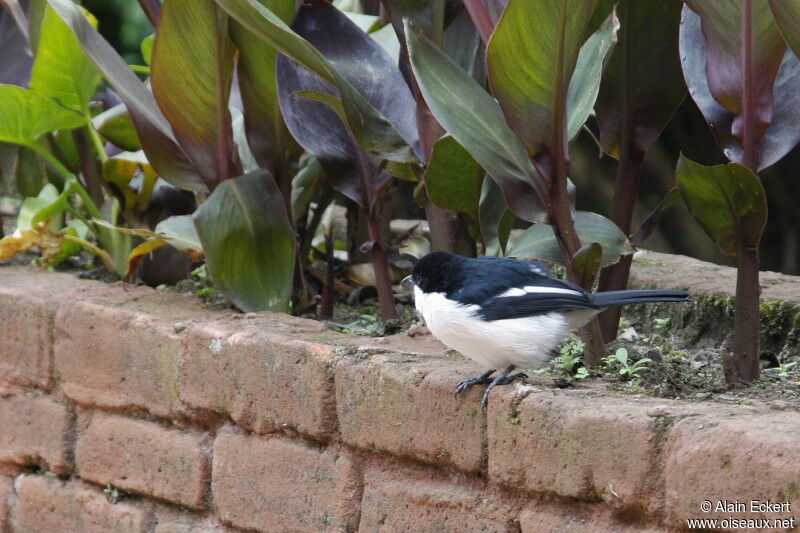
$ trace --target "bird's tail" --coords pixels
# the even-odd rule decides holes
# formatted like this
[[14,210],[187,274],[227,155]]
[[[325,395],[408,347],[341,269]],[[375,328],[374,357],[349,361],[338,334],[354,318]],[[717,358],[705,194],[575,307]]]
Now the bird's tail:
[[620,291],[611,291],[596,293],[591,295],[591,299],[593,304],[598,307],[607,307],[658,302],[688,302],[688,291],[672,290],[622,290]]

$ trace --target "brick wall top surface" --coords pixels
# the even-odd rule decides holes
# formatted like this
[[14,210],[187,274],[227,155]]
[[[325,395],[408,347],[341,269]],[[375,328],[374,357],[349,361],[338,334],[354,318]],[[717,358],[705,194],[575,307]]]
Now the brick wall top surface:
[[[565,391],[553,389],[543,378],[493,390],[487,412],[479,409],[480,390],[454,397],[454,383],[481,370],[475,364],[450,354],[428,336],[399,335],[388,339],[359,338],[332,332],[318,322],[272,313],[241,314],[206,310],[196,300],[146,288],[81,281],[28,268],[0,268],[0,329],[20,342],[0,344],[0,371],[14,370],[13,388],[0,389],[0,468],[36,464],[71,479],[67,482],[23,475],[0,511],[0,519],[33,529],[53,518],[30,502],[56,501],[77,527],[104,528],[108,508],[98,489],[108,483],[140,496],[132,504],[109,511],[132,530],[206,531],[224,527],[272,531],[281,523],[294,530],[404,530],[421,523],[442,531],[467,522],[488,531],[533,530],[538,520],[580,529],[596,514],[593,507],[552,514],[560,502],[615,510],[601,519],[609,530],[620,530],[619,517],[660,527],[693,513],[702,499],[754,497],[785,500],[800,508],[800,448],[796,436],[800,414],[759,405],[743,406],[684,402],[610,393],[596,382]],[[674,258],[653,254],[637,267],[637,283],[679,287],[682,282],[669,276]],[[394,475],[365,479],[360,465],[390,460],[431,473],[415,484]],[[20,333],[25,327],[34,331],[38,349],[30,355],[35,364],[24,366],[17,352],[29,339]],[[717,278],[722,289],[729,274],[724,268],[687,262],[704,279]],[[505,512],[475,512],[489,505],[479,496],[491,488]],[[8,476],[0,469],[0,490],[9,493]],[[173,505],[196,510],[193,514],[175,514]],[[776,280],[791,292],[796,279]],[[155,507],[136,503],[156,499]],[[17,305],[33,310],[20,315]]]

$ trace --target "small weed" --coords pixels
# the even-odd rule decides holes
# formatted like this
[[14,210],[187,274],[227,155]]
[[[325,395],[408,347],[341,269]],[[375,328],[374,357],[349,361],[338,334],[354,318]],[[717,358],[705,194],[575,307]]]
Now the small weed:
[[647,369],[647,364],[653,361],[649,358],[644,358],[629,364],[629,356],[627,348],[618,348],[615,353],[608,356],[603,359],[603,363],[608,370],[615,372],[623,379],[637,386],[641,385],[641,380],[638,375]]
[[559,351],[559,355],[551,361],[551,366],[559,375],[563,375],[575,379],[584,379],[590,376],[589,370],[584,367],[582,358],[584,347],[584,343],[577,339],[572,339],[564,344]]
[[654,326],[655,331],[664,331],[669,327],[671,319],[668,317],[664,318],[656,318],[653,320]]
[[790,371],[798,364],[797,360],[792,362],[782,363],[776,368],[777,372],[777,376],[781,378],[788,378]]
[[125,492],[110,484],[109,484],[103,489],[103,493],[111,504],[115,504],[127,494]]

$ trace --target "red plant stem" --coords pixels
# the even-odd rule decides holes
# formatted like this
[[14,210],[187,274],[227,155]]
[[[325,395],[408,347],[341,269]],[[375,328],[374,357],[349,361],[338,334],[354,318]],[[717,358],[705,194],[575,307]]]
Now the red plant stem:
[[332,233],[325,233],[326,260],[326,275],[322,293],[322,299],[320,311],[320,318],[332,319],[333,313],[334,275],[334,261],[333,250],[334,246]]
[[377,221],[373,213],[366,213],[366,219],[369,233],[372,244],[371,254],[377,289],[379,302],[380,315],[383,320],[398,319],[399,315],[397,311],[389,277],[389,267],[384,248],[380,240],[380,233]]
[[491,17],[482,0],[464,0],[464,4],[484,44],[488,44],[490,37],[494,30],[495,25]]
[[[638,195],[640,176],[644,153],[638,150],[634,150],[632,144],[632,129],[626,126],[623,130],[620,158],[618,165],[611,219],[626,235],[630,235],[633,211]],[[598,291],[622,290],[627,287],[632,259],[632,254],[621,257],[620,261],[601,270],[598,286]],[[604,310],[598,317],[604,341],[609,342],[617,337],[622,308],[617,306]]]
[[[737,280],[733,338],[733,357],[728,360],[733,363],[735,372],[725,371],[726,378],[730,383],[737,379],[746,382],[751,382],[758,379],[760,373],[759,360],[759,329],[760,315],[759,298],[760,294],[758,249],[749,247],[740,242],[737,255]],[[755,96],[755,82],[753,70],[752,39],[752,0],[742,0],[741,6],[742,12],[741,20],[742,40],[741,58],[742,62],[742,144],[744,165],[754,172],[757,172],[758,157],[756,141],[756,118],[754,104]]]
[[158,0],[139,0],[139,3],[146,15],[151,24],[154,28],[157,27],[160,18],[161,6],[161,2]]
[[[568,278],[574,282],[579,282],[572,268],[572,258],[582,245],[575,229],[567,186],[570,164],[567,130],[567,89],[570,77],[564,75],[563,54],[559,54],[556,70],[559,74],[556,79],[555,94],[561,96],[554,101],[553,112],[553,129],[551,133],[550,164],[545,166],[550,170],[549,179],[549,213],[555,225],[557,236],[562,248],[562,254]],[[599,323],[595,317],[581,330],[581,336],[585,345],[585,363],[589,368],[599,365],[604,353],[604,345]],[[565,38],[562,27],[561,39]]]

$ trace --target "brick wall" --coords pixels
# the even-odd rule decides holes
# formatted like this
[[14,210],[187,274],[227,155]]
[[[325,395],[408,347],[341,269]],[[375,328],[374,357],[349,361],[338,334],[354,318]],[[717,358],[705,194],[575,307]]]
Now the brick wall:
[[467,360],[447,356],[431,338],[358,339],[331,332],[317,322],[266,313],[241,315],[204,310],[195,300],[142,288],[82,281],[67,275],[5,267],[0,276],[0,531],[40,532],[383,531],[586,531],[665,531],[680,528],[685,519],[716,516],[698,511],[702,500],[768,500],[800,504],[800,413],[757,406],[686,403],[607,393],[598,386],[560,391],[541,383],[496,388],[486,413],[479,408],[480,390],[453,397],[453,383],[481,370]]

